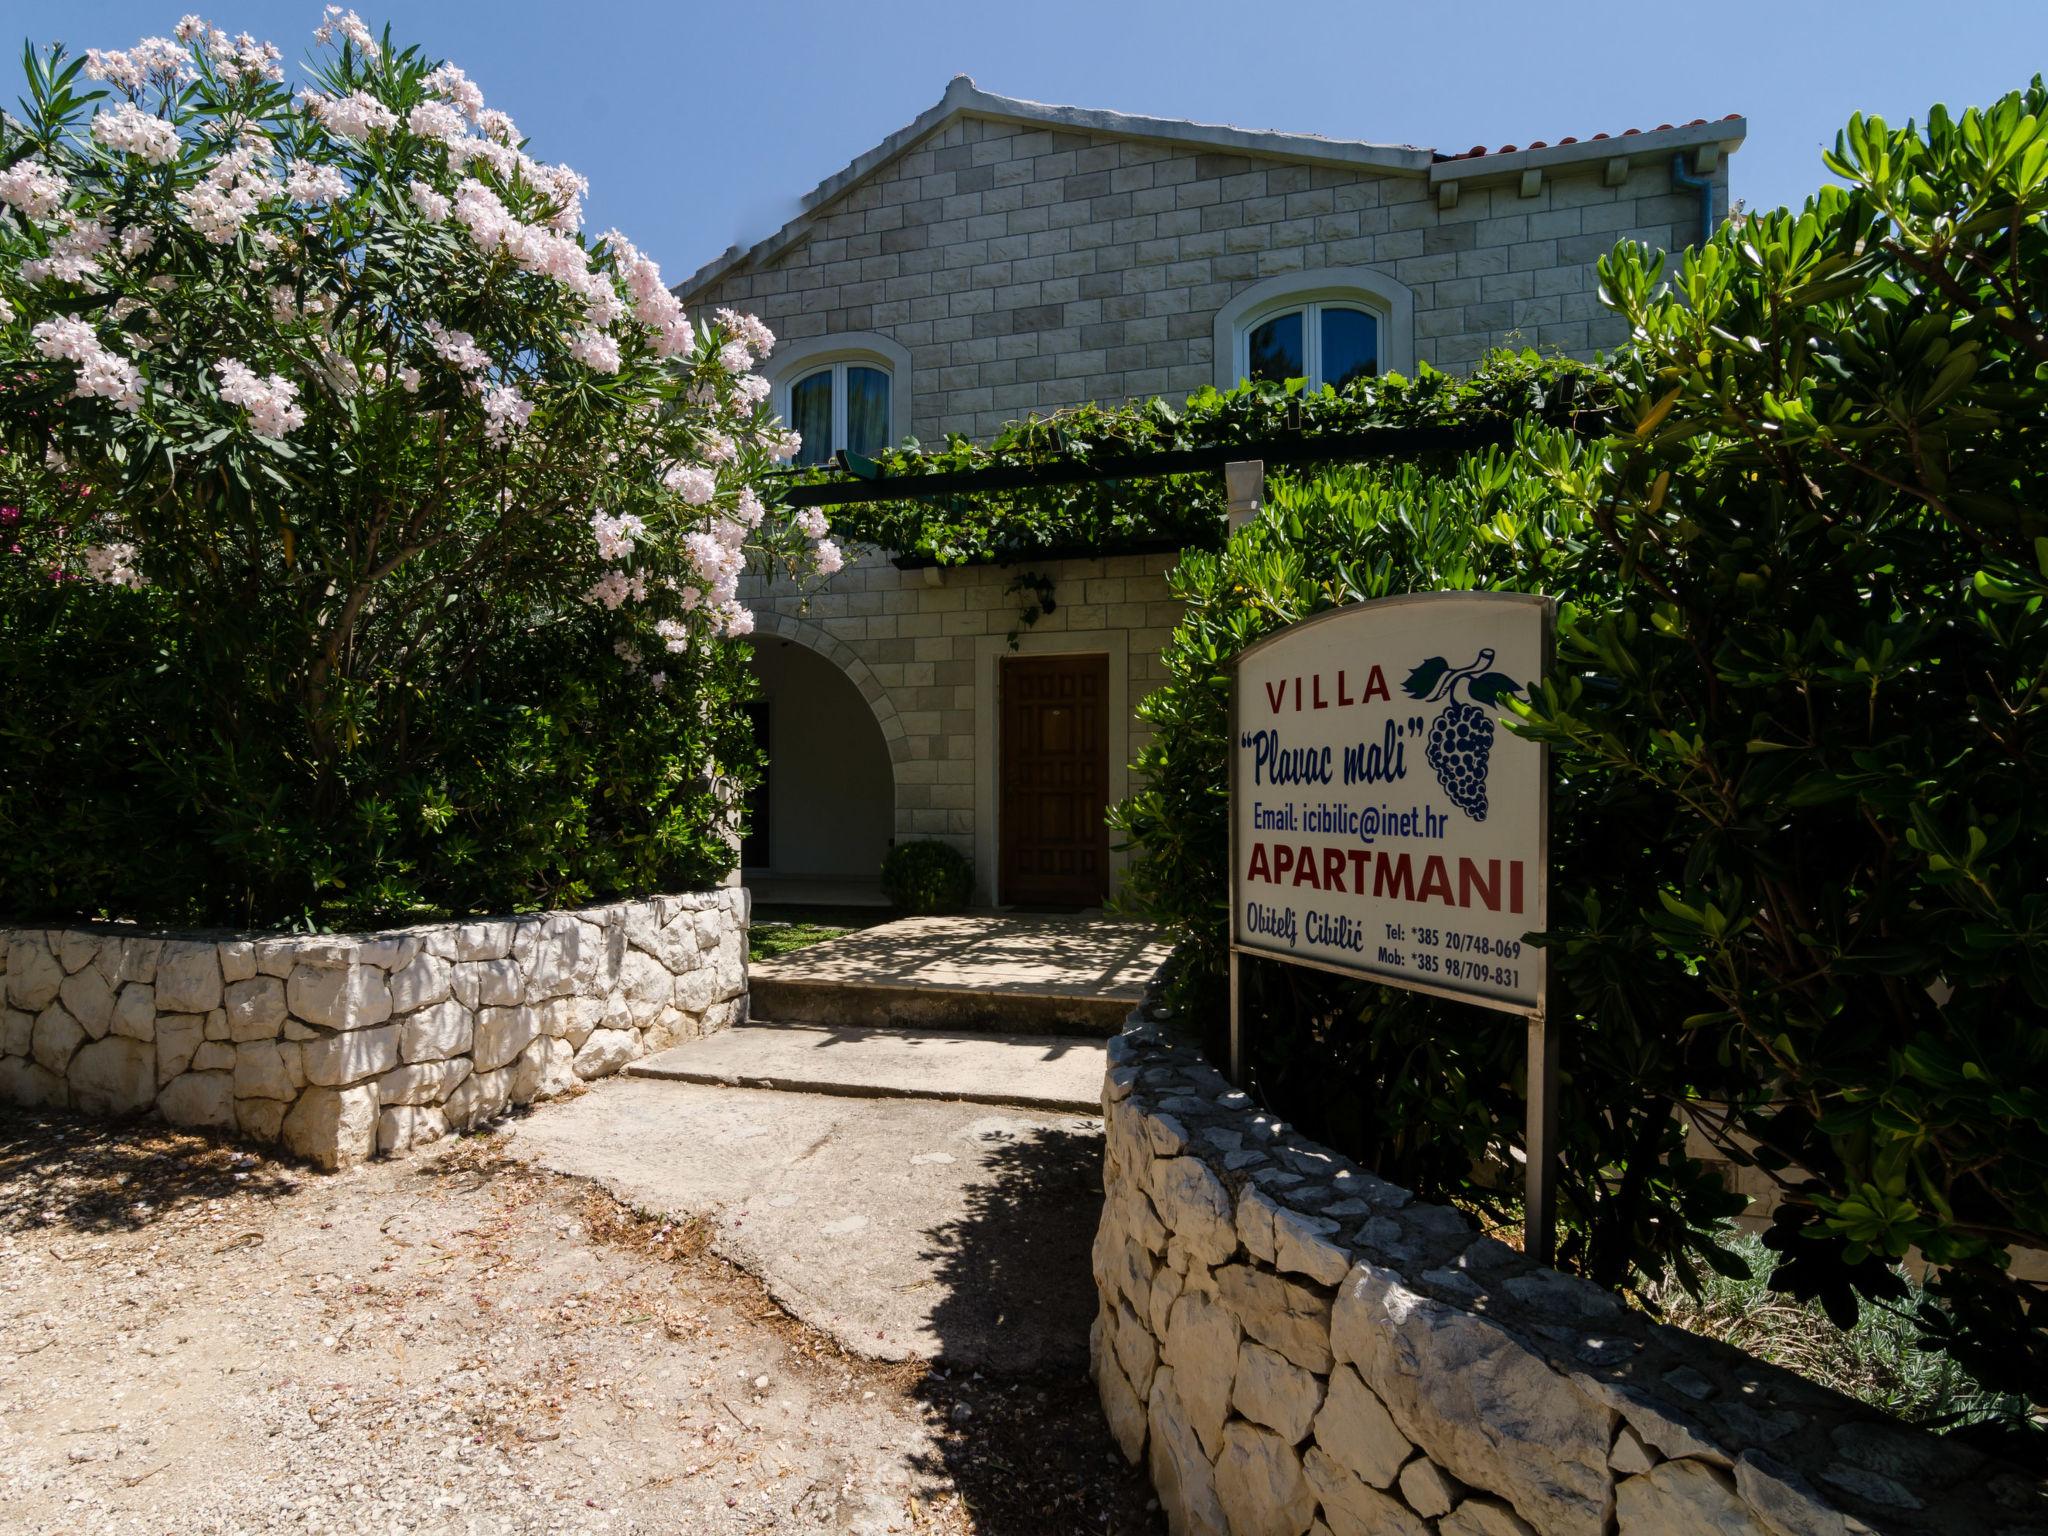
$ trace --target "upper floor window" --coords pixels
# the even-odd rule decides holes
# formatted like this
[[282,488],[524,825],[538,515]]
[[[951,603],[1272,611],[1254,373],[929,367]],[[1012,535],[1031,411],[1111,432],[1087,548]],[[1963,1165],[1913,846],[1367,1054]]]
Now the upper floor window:
[[1305,378],[1312,389],[1327,383],[1340,390],[1356,379],[1375,376],[1380,370],[1379,316],[1364,306],[1336,301],[1321,301],[1267,315],[1245,329],[1243,378],[1281,382],[1293,378]]
[[807,465],[825,464],[841,449],[873,458],[893,442],[891,372],[879,362],[843,360],[827,363],[797,375],[789,383],[785,420],[803,439],[796,463]]
[[1318,269],[1277,275],[1234,294],[1216,313],[1214,340],[1218,385],[1226,389],[1243,380],[1305,379],[1311,389],[1327,385],[1340,390],[1360,379],[1413,371],[1414,298],[1408,287],[1374,268]]

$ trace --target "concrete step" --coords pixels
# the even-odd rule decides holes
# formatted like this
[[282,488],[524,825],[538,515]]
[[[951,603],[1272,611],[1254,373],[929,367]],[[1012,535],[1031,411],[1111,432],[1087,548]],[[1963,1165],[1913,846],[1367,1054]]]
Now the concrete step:
[[750,1016],[756,1020],[836,1026],[889,1026],[1103,1037],[1116,1033],[1168,951],[1155,935],[1141,926],[1097,918],[973,913],[900,919],[749,966]]
[[1067,992],[905,984],[785,975],[764,975],[758,966],[749,977],[749,1015],[758,1020],[842,1027],[907,1027],[1027,1035],[1077,1035],[1104,1039],[1119,1032],[1136,999],[1122,996],[1083,996]]
[[638,1077],[853,1097],[932,1099],[1087,1113],[1098,1112],[1107,1052],[1101,1040],[1041,1034],[998,1034],[935,1029],[767,1024],[757,1022],[731,1028],[634,1062],[624,1071]]

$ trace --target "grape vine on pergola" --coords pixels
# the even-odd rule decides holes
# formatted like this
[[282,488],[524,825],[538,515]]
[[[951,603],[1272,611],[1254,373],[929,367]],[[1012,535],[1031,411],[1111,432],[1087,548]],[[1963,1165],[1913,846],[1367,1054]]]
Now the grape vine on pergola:
[[1008,424],[984,442],[956,435],[929,446],[911,438],[870,458],[842,450],[828,463],[790,469],[782,475],[784,499],[795,508],[829,508],[841,540],[887,549],[902,567],[1016,562],[1217,547],[1226,531],[1225,505],[1241,513],[1258,498],[1263,472],[1405,461],[1448,466],[1464,454],[1499,451],[1526,421],[1582,432],[1604,431],[1612,384],[1602,366],[1527,353],[1500,353],[1468,377],[1429,370],[1356,382],[1343,391],[1267,383],[1198,391],[1183,402],[1143,399],[1117,404],[1084,403]]

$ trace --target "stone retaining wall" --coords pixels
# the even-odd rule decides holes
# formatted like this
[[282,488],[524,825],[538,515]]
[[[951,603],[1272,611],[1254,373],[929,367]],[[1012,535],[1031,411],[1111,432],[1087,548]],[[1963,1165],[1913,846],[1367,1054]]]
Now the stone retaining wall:
[[1103,1408],[1123,1455],[1146,1462],[1173,1532],[1271,1536],[1608,1536],[1848,1536],[1869,1531],[1988,1536],[2048,1530],[2048,1503],[2037,1480],[1719,1345],[1650,1321],[1602,1289],[1540,1266],[1473,1230],[1456,1210],[1423,1204],[1261,1113],[1194,1050],[1141,1013],[1111,1046],[1105,1093],[1105,1207],[1093,1254],[1100,1306],[1090,1351]]
[[419,1144],[617,1070],[630,1060],[745,1018],[747,892],[725,889],[561,912],[418,927],[368,935],[171,935],[122,926],[0,929],[0,1102],[65,1106],[101,1116],[155,1111],[172,1124],[225,1130],[286,1147],[330,1170]]

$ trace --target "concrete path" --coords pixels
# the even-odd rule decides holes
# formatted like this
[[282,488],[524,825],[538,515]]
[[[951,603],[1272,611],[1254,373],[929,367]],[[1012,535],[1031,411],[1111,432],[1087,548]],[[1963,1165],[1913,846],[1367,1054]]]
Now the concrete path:
[[1166,944],[1144,926],[1087,916],[1053,917],[978,913],[903,919],[856,932],[750,966],[751,1012],[754,1018],[783,1023],[874,1025],[907,1024],[952,1029],[1103,1035],[1114,1033],[1168,953]]
[[1106,1064],[1105,1042],[1092,1038],[954,1032],[930,1029],[754,1024],[716,1032],[634,1063],[625,1070],[632,1076],[868,1098],[937,1099],[1087,1113],[1098,1107]]
[[512,1151],[558,1171],[595,1180],[632,1206],[713,1221],[716,1251],[759,1276],[782,1305],[860,1355],[887,1360],[931,1358],[1008,1373],[1075,1369],[1083,1363],[1095,1301],[1088,1254],[1100,1210],[1100,1119],[915,1099],[859,1099],[619,1077],[517,1120],[509,1133]]

